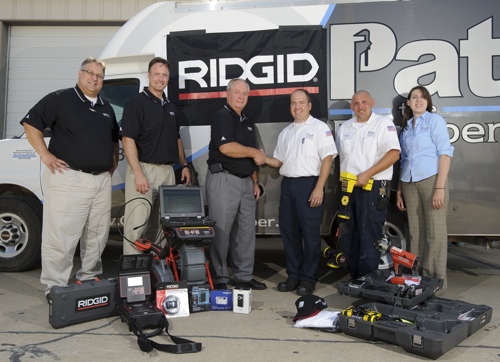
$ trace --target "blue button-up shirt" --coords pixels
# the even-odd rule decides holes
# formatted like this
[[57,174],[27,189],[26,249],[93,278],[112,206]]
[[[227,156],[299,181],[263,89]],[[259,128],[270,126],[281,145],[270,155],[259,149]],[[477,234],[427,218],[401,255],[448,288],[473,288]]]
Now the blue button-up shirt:
[[417,182],[428,178],[438,173],[438,169],[439,159],[441,155],[453,156],[454,147],[451,146],[446,123],[442,117],[435,113],[426,112],[416,119],[416,123],[414,128],[412,128],[413,117],[409,120],[407,126],[401,134],[401,180],[404,182]]

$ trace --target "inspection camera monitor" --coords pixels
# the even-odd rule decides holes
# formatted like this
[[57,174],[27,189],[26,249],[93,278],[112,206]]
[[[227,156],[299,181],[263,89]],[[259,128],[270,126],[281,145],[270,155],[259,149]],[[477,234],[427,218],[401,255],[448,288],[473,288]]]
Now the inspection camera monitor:
[[184,218],[201,219],[205,217],[204,205],[201,186],[186,186],[181,185],[177,186],[160,186],[159,192],[160,194],[161,219],[167,219]]
[[119,263],[119,272],[120,294],[120,298],[126,298],[126,302],[129,303],[141,302],[146,301],[147,296],[151,294],[151,286],[150,273],[152,268],[153,258],[153,254],[147,254],[125,255],[120,256]]

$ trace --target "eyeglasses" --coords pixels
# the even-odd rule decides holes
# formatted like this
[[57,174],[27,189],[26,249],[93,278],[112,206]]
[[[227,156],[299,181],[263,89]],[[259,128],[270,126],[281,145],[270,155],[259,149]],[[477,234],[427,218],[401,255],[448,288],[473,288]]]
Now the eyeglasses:
[[86,73],[91,77],[94,78],[92,77],[96,77],[100,80],[103,80],[104,78],[104,76],[99,74],[97,74],[92,71],[87,70],[83,69],[80,70]]

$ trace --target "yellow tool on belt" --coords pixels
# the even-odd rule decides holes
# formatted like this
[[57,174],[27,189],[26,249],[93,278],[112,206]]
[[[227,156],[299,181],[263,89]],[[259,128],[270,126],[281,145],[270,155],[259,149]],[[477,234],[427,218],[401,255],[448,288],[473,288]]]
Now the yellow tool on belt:
[[[339,208],[338,217],[346,220],[350,219],[350,215],[348,211],[347,206],[349,202],[349,196],[353,191],[355,184],[357,180],[357,176],[351,173],[347,172],[341,172],[340,176],[342,196],[341,201],[343,208]],[[338,252],[339,248],[339,243],[337,243],[337,247],[335,249],[328,247],[324,249],[323,254],[327,261],[327,266],[334,268],[338,268],[345,265],[348,262],[343,252]],[[373,179],[369,179],[366,185],[361,188],[367,191],[371,191],[373,186]],[[338,235],[338,229],[337,231],[337,237]]]
[[[347,172],[341,172],[340,176],[341,186],[341,190],[343,194],[341,199],[341,203],[343,207],[340,211],[339,209],[338,217],[345,219],[350,219],[350,215],[347,209],[347,206],[349,202],[349,196],[352,192],[355,184],[357,180],[357,176],[351,173]],[[368,183],[361,188],[367,191],[371,191],[373,184],[373,179],[369,179]]]

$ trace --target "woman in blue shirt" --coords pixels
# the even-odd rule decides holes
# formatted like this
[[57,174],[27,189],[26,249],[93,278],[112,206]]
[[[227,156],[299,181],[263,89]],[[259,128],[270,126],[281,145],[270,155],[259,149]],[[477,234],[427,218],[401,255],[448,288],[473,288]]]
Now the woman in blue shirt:
[[409,93],[400,137],[401,145],[401,172],[397,195],[397,206],[402,211],[407,210],[410,239],[410,252],[418,255],[422,258],[420,266],[422,275],[434,278],[440,278],[444,280],[443,291],[447,288],[446,274],[447,252],[447,230],[446,221],[449,196],[447,179],[454,148],[450,144],[449,136],[445,120],[440,116],[432,112],[433,107],[431,97],[427,89],[422,86],[415,86]]

